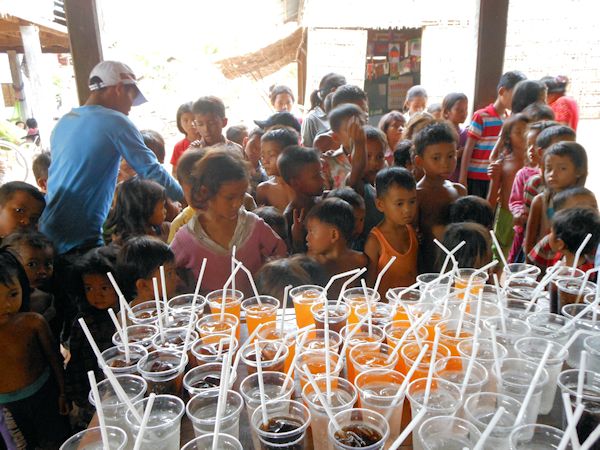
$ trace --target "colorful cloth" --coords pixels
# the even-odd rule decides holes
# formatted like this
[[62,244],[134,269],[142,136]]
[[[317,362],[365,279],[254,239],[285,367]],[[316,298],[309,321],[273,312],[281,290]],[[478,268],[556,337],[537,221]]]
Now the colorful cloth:
[[[534,177],[538,176],[538,180],[541,181],[539,169],[526,166],[519,170],[516,175],[514,180],[509,199],[509,209],[513,216],[524,215],[527,217],[529,209],[525,201],[525,192],[528,181]],[[507,259],[510,263],[517,262],[522,262],[522,250],[525,234],[525,225],[517,225],[513,226],[514,234],[513,242]],[[536,187],[530,187],[530,195],[538,190],[539,186],[536,183]]]
[[499,257],[500,250],[505,255],[507,255],[512,245],[514,236],[513,223],[513,217],[510,211],[499,206],[496,211],[494,226],[494,233],[495,233],[501,248],[499,249],[494,246],[494,254]]
[[525,211],[528,215],[533,200],[536,196],[544,191],[544,187],[543,180],[541,175],[533,175],[525,184],[523,197],[524,203]]
[[323,154],[323,168],[322,170],[326,180],[327,186],[330,189],[340,188],[345,186],[347,177],[350,173],[352,169],[350,157],[345,152],[341,146],[338,150],[336,150],[330,154]]
[[490,155],[497,141],[501,131],[503,121],[495,109],[493,103],[474,113],[467,135],[476,141],[469,163],[467,175],[469,179],[484,180],[490,181],[490,179],[487,173]]
[[175,144],[170,162],[173,167],[176,167],[180,158],[183,154],[188,148],[191,143],[186,137]]
[[579,109],[576,101],[572,98],[566,96],[562,96],[549,105],[554,112],[556,121],[567,124],[571,128],[576,131],[577,129],[579,117]]
[[546,235],[537,243],[527,256],[527,259],[542,269],[548,267],[552,266],[556,260],[557,253],[553,251],[550,245],[550,240],[549,235]]

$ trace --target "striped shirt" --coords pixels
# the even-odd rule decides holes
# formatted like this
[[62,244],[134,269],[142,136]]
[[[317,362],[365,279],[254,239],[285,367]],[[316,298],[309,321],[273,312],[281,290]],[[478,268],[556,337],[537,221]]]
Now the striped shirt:
[[469,179],[490,181],[490,179],[487,173],[490,155],[497,141],[501,131],[503,121],[491,103],[490,105],[474,113],[467,135],[476,141],[468,167],[468,171],[467,175]]

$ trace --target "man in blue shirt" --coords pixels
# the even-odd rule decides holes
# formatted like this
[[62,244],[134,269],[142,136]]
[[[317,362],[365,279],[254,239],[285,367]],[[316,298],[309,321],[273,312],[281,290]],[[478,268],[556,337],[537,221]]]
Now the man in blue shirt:
[[51,140],[51,151],[52,161],[49,171],[46,201],[47,205],[40,220],[40,230],[54,242],[58,255],[102,245],[102,226],[108,216],[116,185],[120,159],[124,158],[140,177],[153,180],[164,186],[169,197],[174,200],[182,200],[183,194],[180,186],[160,164],[151,150],[147,148],[140,133],[127,116],[131,108],[147,101],[137,87],[135,75],[127,65],[113,61],[105,61],[98,64],[91,72],[89,82],[91,95],[82,107],[73,109],[59,120],[52,133]]

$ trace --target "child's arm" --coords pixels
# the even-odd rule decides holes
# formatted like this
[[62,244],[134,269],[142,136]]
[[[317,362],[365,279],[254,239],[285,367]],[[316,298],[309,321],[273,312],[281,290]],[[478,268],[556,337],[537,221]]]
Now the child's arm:
[[524,226],[526,223],[527,215],[525,211],[524,190],[525,173],[522,169],[516,174],[509,198],[509,209],[514,218],[513,221],[515,225]]
[[380,255],[380,245],[376,238],[371,234],[369,234],[364,247],[364,252],[368,259],[367,274],[366,278],[368,286],[374,286],[378,272],[378,263]]
[[352,168],[347,180],[347,185],[353,188],[361,181],[364,176],[367,164],[366,136],[363,128],[357,119],[353,117],[348,127],[348,131],[351,138],[354,143],[354,148],[352,156],[351,166]]
[[472,155],[477,139],[471,136],[468,136],[463,155],[461,162],[460,174],[459,179],[459,183],[463,185],[463,186],[467,186],[467,177],[468,169]]
[[537,242],[540,233],[541,221],[541,215],[544,213],[543,208],[543,194],[539,194],[533,200],[528,218],[526,229],[524,244],[524,250],[526,255],[528,255]]
[[268,182],[262,182],[257,186],[256,193],[256,202],[258,206],[267,206],[268,204],[268,193],[267,195],[268,187]]
[[289,232],[290,239],[292,252],[302,252],[305,247],[305,232],[304,225],[305,209],[297,210],[299,209],[293,209],[292,214],[292,221],[291,226]]
[[488,170],[488,174],[490,177],[490,183],[488,192],[487,199],[493,209],[495,210],[498,200],[502,183],[502,165],[503,165],[501,160],[497,160],[490,164]]

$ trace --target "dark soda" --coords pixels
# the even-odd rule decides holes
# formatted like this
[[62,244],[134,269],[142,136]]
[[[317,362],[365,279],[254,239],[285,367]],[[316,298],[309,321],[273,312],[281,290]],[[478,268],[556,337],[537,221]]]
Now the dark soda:
[[[262,438],[266,441],[271,443],[280,445],[290,442],[294,442],[299,439],[301,433],[300,432],[296,434],[292,433],[291,436],[289,433],[302,427],[303,423],[299,419],[288,417],[277,417],[269,420],[267,424],[260,424],[260,430],[270,433],[285,433],[286,436],[279,438],[275,437],[271,438]],[[292,450],[303,450],[304,446],[304,439],[299,442],[285,447],[285,449]],[[283,447],[277,446],[277,447],[268,445],[264,442],[261,442],[261,450],[281,449]]]
[[364,424],[356,424],[342,427],[341,431],[336,432],[334,436],[339,443],[354,448],[362,448],[371,446],[381,441],[382,435],[376,430]]

